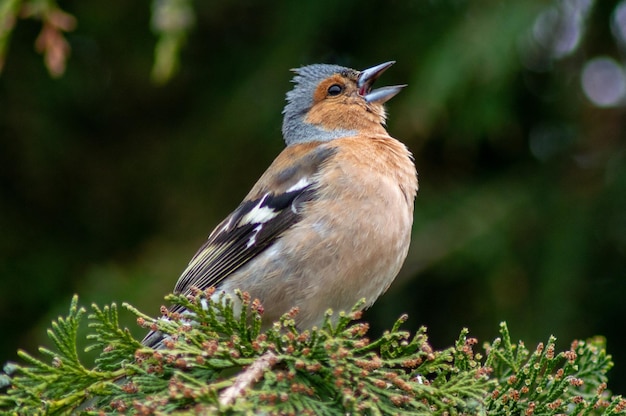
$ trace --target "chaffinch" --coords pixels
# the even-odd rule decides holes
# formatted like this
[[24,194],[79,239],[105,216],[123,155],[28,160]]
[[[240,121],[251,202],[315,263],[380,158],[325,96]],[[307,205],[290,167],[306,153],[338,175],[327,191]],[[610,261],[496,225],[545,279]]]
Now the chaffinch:
[[[387,289],[397,274],[407,255],[413,218],[414,199],[418,188],[417,174],[411,154],[404,145],[389,135],[385,128],[386,115],[383,104],[397,94],[405,85],[390,86],[372,90],[373,83],[394,61],[359,71],[335,65],[317,64],[295,69],[294,87],[287,95],[282,132],[286,146],[236,209],[217,226],[183,272],[174,288],[176,293],[190,294],[193,288],[217,287],[214,297],[223,292],[230,294],[239,289],[260,300],[264,309],[263,321],[273,322],[296,305],[300,310],[295,318],[298,328],[308,328],[320,324],[327,309],[348,310],[361,298],[365,298],[367,308]],[[144,344],[153,346],[161,342],[160,333],[152,332],[144,340]],[[181,305],[174,305],[170,311],[183,312]]]

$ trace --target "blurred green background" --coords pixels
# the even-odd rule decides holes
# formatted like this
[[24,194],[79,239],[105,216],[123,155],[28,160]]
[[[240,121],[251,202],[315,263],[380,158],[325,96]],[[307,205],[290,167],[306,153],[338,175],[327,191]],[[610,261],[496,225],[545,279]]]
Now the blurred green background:
[[[51,319],[66,312],[72,295],[77,292],[83,305],[126,301],[154,315],[186,264],[211,230],[239,201],[283,147],[280,131],[284,95],[290,88],[290,68],[317,62],[336,63],[360,69],[392,59],[398,61],[376,85],[410,84],[388,104],[390,132],[413,150],[420,177],[411,252],[402,273],[390,289],[366,315],[375,336],[406,311],[410,330],[426,324],[435,348],[450,346],[464,326],[483,342],[496,337],[499,321],[507,320],[513,336],[531,347],[554,333],[563,349],[575,338],[604,335],[616,363],[608,384],[615,393],[626,393],[626,171],[625,103],[626,1],[561,0],[473,1],[466,0],[368,1],[189,2],[185,0],[88,2],[66,0],[58,5],[75,18],[62,14],[50,0],[1,0],[0,53],[6,52],[0,87],[0,360],[15,360],[17,347],[34,351],[39,344],[50,345],[44,332]],[[125,321],[139,337],[143,332],[126,312]],[[46,51],[46,65],[37,50]]]

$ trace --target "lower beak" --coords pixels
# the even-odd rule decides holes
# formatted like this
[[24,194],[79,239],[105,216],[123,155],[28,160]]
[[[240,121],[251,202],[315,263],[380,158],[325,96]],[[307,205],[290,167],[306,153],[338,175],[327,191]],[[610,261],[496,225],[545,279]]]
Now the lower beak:
[[387,101],[400,92],[400,90],[407,85],[400,85],[384,87],[373,90],[371,88],[374,83],[383,72],[396,62],[394,61],[389,61],[364,70],[359,73],[357,84],[360,95],[369,103],[377,103],[382,104]]

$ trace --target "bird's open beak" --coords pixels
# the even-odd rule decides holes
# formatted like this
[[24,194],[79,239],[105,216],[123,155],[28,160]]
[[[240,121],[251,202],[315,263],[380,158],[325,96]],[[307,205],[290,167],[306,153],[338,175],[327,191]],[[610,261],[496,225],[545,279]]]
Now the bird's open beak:
[[377,103],[381,104],[386,102],[400,92],[400,90],[407,85],[400,85],[384,87],[373,90],[371,88],[378,77],[388,68],[396,62],[394,61],[389,61],[364,70],[359,73],[357,84],[359,90],[359,94],[369,103]]

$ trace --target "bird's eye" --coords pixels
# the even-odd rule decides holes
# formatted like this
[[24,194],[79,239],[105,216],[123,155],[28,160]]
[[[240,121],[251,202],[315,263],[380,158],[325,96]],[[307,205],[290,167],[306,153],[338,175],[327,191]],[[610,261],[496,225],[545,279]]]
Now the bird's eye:
[[343,91],[343,87],[341,85],[337,84],[332,84],[328,89],[328,95],[331,96],[335,96],[339,95]]

